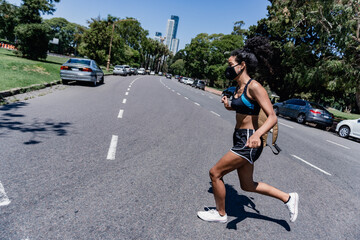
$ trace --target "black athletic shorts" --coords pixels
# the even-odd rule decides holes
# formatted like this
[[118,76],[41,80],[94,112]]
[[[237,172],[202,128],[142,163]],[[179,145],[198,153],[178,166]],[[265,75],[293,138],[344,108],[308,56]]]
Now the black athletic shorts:
[[258,148],[253,148],[245,147],[247,141],[250,136],[254,134],[255,130],[253,129],[235,129],[233,136],[233,147],[229,150],[232,152],[237,155],[242,157],[249,161],[252,164],[259,158],[263,149],[263,146],[261,141],[261,146]]

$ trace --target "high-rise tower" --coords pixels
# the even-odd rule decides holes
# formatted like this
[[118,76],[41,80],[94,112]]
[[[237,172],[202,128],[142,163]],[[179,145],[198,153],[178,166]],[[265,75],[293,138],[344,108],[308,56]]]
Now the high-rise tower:
[[179,17],[172,14],[171,19],[168,19],[166,34],[165,38],[165,45],[170,49],[168,50],[172,51],[174,55],[175,55],[178,50],[179,40],[180,39],[176,39],[177,29],[178,29]]

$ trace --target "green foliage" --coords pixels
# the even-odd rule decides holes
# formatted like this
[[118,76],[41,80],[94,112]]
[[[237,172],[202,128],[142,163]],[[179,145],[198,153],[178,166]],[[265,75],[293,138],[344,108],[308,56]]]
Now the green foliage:
[[186,75],[185,68],[185,64],[183,59],[179,59],[175,61],[170,67],[172,74],[176,75],[180,75],[182,76]]
[[15,39],[14,30],[15,27],[18,23],[18,7],[14,5],[8,3],[4,0],[0,0],[0,38],[5,38],[13,43]]
[[[103,20],[99,19],[92,19],[89,22],[89,29],[85,31],[85,32],[82,38],[83,40],[79,47],[79,53],[89,58],[93,59],[100,64],[105,65],[107,61],[107,58],[109,50],[110,42],[112,31],[112,21],[108,18],[107,20]],[[118,54],[119,48],[124,46],[120,42],[120,38],[114,35],[113,42],[114,47],[112,51],[112,57],[117,54]]]
[[55,7],[54,3],[56,2],[57,3],[61,1],[59,0],[22,0],[23,2],[20,7],[19,16],[20,23],[24,24],[31,23],[40,23],[42,22],[41,13],[44,14],[51,14],[56,11],[55,10],[54,6]]
[[268,10],[268,18],[260,20],[257,25],[249,28],[248,37],[259,35],[268,37],[275,50],[274,62],[272,62],[273,74],[266,79],[270,87],[274,91],[283,99],[306,94],[311,100],[332,105],[340,101],[353,108],[356,104],[354,89],[357,89],[358,104],[360,108],[360,88],[359,84],[360,70],[360,39],[359,34],[360,22],[358,18],[360,10],[358,0],[345,0],[341,1],[331,0],[319,1],[321,0],[308,1],[272,0]]
[[45,59],[47,56],[48,44],[50,37],[51,30],[48,25],[44,24],[19,24],[15,29],[15,33],[17,37],[18,43],[18,49],[22,56],[32,59]]
[[227,62],[227,58],[229,57],[232,50],[240,48],[243,46],[243,37],[240,35],[231,35],[217,34],[209,35],[205,33],[200,33],[191,42],[190,44],[186,45],[184,52],[185,68],[186,72],[192,77],[203,79],[209,79],[209,86],[223,87],[229,85],[229,82],[225,79],[224,74]]
[[76,37],[80,34],[85,31],[85,27],[82,26],[77,24],[68,22],[66,19],[62,18],[54,18],[43,21],[45,24],[49,25],[52,30],[52,36],[60,40],[58,45],[50,44],[49,49],[52,52],[63,54],[67,54],[74,53],[74,49],[75,49],[77,45],[77,41]]

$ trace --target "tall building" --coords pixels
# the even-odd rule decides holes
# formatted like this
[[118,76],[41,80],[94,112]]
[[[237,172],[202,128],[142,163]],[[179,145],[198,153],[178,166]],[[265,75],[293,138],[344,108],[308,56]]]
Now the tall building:
[[154,40],[158,41],[159,42],[163,42],[162,33],[160,32],[156,32],[155,35]]
[[166,34],[165,39],[165,44],[169,49],[175,55],[178,50],[179,43],[179,39],[176,38],[177,30],[178,29],[179,17],[172,14],[171,19],[168,19]]

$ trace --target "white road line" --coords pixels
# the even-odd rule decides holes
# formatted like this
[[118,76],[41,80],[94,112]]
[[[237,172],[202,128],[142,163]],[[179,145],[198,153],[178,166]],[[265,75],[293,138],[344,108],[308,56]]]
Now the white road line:
[[10,204],[11,202],[8,197],[3,186],[1,182],[0,183],[0,206],[6,206]]
[[172,92],[175,92],[175,90],[172,90]]
[[183,97],[187,100],[189,100],[189,98],[185,97]]
[[123,102],[121,103],[125,104],[127,100],[128,99],[123,99]]
[[182,95],[179,93],[177,93],[177,95]]
[[129,93],[130,92],[126,92],[125,95],[128,95]]
[[130,91],[130,88],[128,88],[127,91]]
[[124,110],[122,109],[119,111],[118,118],[123,118],[123,116]]
[[278,122],[279,124],[285,126],[289,128],[293,128],[291,129],[295,128],[291,126],[280,122]]
[[110,145],[108,152],[107,159],[110,160],[115,160],[116,149],[118,140],[118,136],[114,135],[112,135],[112,137]]
[[329,140],[325,140],[328,142],[336,145],[342,147],[346,149],[350,149],[350,148],[340,144],[333,142]]
[[331,176],[331,174],[325,171],[314,165],[310,163],[295,155],[290,155],[292,156],[303,162],[316,169],[322,172],[327,175]]
[[194,102],[194,104],[200,106],[200,104],[196,102]]
[[220,117],[220,115],[213,111],[210,112],[219,117]]

